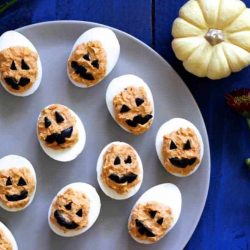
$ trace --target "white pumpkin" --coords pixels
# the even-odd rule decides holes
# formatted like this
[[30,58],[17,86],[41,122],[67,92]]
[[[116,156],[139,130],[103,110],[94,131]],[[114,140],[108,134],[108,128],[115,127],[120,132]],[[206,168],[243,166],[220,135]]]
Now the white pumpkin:
[[200,77],[207,77],[214,80],[224,78],[228,76],[233,72],[238,72],[250,64],[250,9],[246,8],[245,4],[239,0],[190,0],[180,9],[179,16],[173,23],[172,34],[174,38],[172,45],[174,51],[178,59],[182,61],[186,70]]

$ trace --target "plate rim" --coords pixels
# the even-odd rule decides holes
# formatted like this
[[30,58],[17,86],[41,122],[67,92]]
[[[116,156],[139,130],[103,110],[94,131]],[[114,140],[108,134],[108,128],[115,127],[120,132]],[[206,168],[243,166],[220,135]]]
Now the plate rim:
[[188,244],[194,233],[199,223],[205,207],[208,196],[209,189],[210,185],[211,175],[211,159],[210,146],[209,139],[205,122],[203,116],[197,103],[193,95],[188,87],[184,81],[176,71],[161,55],[148,45],[144,42],[132,35],[126,32],[114,27],[96,22],[76,20],[55,20],[51,21],[45,21],[31,24],[20,27],[14,30],[20,32],[30,29],[38,27],[51,25],[72,24],[72,25],[77,24],[77,25],[81,24],[94,25],[100,27],[104,27],[108,28],[112,30],[116,33],[118,33],[134,41],[138,44],[144,47],[148,50],[164,64],[176,73],[182,83],[183,86],[189,94],[194,105],[197,113],[200,117],[202,121],[202,128],[204,131],[205,138],[202,138],[205,142],[206,147],[204,149],[204,153],[207,153],[207,157],[208,163],[207,167],[208,175],[207,185],[205,190],[205,194],[202,198],[201,206],[202,208],[200,212],[196,218],[193,222],[191,230],[189,230],[188,236],[186,241],[184,241],[180,248],[183,249]]

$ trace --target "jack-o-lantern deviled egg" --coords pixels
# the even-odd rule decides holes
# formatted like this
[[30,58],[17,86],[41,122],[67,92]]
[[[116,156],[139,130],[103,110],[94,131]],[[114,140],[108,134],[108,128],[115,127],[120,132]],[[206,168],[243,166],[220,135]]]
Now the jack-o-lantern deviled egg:
[[164,168],[170,173],[174,175],[179,177],[183,177],[188,176],[194,173],[198,168],[201,162],[203,157],[204,147],[201,135],[197,128],[190,122],[184,119],[178,118],[174,118],[163,124],[160,128],[157,134],[156,139],[156,148],[157,154]]
[[101,206],[100,198],[94,187],[86,183],[79,183],[70,184],[61,189],[58,193],[54,198],[50,206],[48,214],[48,222],[53,232],[61,236],[67,237],[71,237],[76,236],[83,233],[89,229],[93,225],[97,219],[99,215]]
[[77,86],[82,88],[86,88],[91,87],[96,85],[106,77],[112,70],[116,64],[118,60],[120,52],[120,47],[119,42],[114,32],[107,28],[100,27],[96,27],[86,31],[77,39],[74,45],[70,55],[68,59],[67,68],[68,77],[73,84]]
[[1,222],[0,223],[0,249],[3,250],[18,250],[18,247],[15,239],[13,235],[9,229]]
[[143,168],[141,160],[138,154],[134,148],[128,144],[123,142],[113,142],[104,147],[100,155],[97,162],[97,176],[98,182],[101,188],[106,195],[114,199],[120,200],[129,198],[135,194],[139,189],[141,185],[143,178]]
[[180,215],[181,209],[182,199],[181,194],[177,186],[169,183],[165,183],[153,187],[146,191],[138,200],[135,204],[130,214],[128,222],[128,229],[129,233],[133,239],[140,243],[145,244],[150,244],[155,243],[161,239],[173,228],[177,221]]
[[29,161],[25,158],[17,155],[9,155],[0,159],[0,207],[8,211],[13,212],[19,211],[25,209],[32,201],[34,197],[36,189],[36,175],[33,167]]
[[42,68],[40,58],[36,49],[32,43],[23,35],[15,31],[7,31],[1,35],[0,40],[0,81],[5,90],[11,94],[16,96],[20,96],[24,97],[33,94],[37,90],[40,84],[42,76]]
[[107,89],[106,96],[106,103],[109,111],[111,115],[118,124],[125,130],[135,135],[139,135],[147,131],[151,126],[153,122],[154,116],[154,104],[153,97],[151,91],[146,83],[140,78],[134,75],[124,75],[119,77],[112,80]]
[[41,146],[45,153],[53,159],[58,161],[67,162],[73,160],[81,153],[84,148],[86,139],[86,135],[85,131],[84,126],[77,114],[67,107],[63,105],[59,104],[51,104],[43,109],[40,114],[38,118],[37,129],[37,135]]

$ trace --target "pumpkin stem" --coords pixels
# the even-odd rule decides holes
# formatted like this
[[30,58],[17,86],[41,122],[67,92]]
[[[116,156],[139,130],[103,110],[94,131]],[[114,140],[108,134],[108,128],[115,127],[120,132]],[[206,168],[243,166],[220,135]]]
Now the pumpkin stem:
[[213,46],[214,46],[224,41],[224,36],[222,30],[214,29],[209,29],[205,36],[206,40]]

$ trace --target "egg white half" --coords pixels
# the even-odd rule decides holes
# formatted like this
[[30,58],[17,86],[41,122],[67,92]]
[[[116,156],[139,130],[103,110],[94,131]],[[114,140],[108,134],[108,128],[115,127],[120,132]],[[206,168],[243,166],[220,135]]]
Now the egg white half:
[[163,139],[164,135],[169,134],[174,131],[176,131],[181,128],[189,128],[193,129],[198,138],[198,140],[200,144],[200,157],[201,161],[200,162],[194,169],[194,170],[187,175],[183,175],[175,173],[170,173],[178,177],[184,177],[189,176],[195,172],[201,164],[204,152],[204,146],[201,134],[194,124],[193,125],[190,121],[180,118],[173,118],[162,125],[158,131],[156,136],[156,140],[155,144],[158,157],[163,167],[164,167],[164,159],[161,151],[162,149],[163,143]]
[[[83,33],[76,41],[73,47],[69,59],[71,55],[78,45],[92,41],[100,41],[106,53],[107,64],[106,67],[106,72],[105,77],[110,73],[115,66],[118,60],[120,53],[120,45],[118,40],[115,34],[111,29],[100,27],[97,27],[90,29]],[[68,76],[71,82],[76,86],[82,88],[86,88],[89,86],[82,84],[84,83],[78,83],[71,79],[68,69],[67,70]],[[104,80],[102,79],[101,78],[99,82]]]
[[[126,88],[131,86],[134,87],[144,87],[145,91],[150,102],[153,110],[152,114],[153,116],[152,121],[154,118],[154,105],[153,96],[151,91],[147,84],[140,78],[137,76],[130,74],[126,75],[123,75],[112,80],[109,85],[106,92],[106,104],[109,111],[114,120],[117,122],[115,118],[115,110],[113,105],[113,101],[114,97],[120,93]],[[117,123],[118,125],[126,131],[129,132],[128,129],[121,125],[122,124]]]
[[4,83],[0,82],[5,90],[9,93],[15,96],[23,97],[28,96],[34,93],[38,88],[41,82],[42,76],[42,67],[40,57],[36,49],[30,40],[29,40],[23,35],[15,31],[7,31],[0,36],[0,51],[12,47],[26,47],[33,51],[33,52],[37,53],[38,57],[37,62],[38,72],[36,81],[33,84],[28,90],[22,93],[16,93],[9,90]]
[[[101,203],[100,198],[94,187],[86,183],[76,182],[78,183],[73,183],[66,186],[61,189],[54,198],[52,202],[51,203],[48,214],[48,221],[49,225],[53,232],[60,236],[67,237],[71,237],[76,236],[85,232],[90,228],[91,228],[97,219],[99,215],[101,207]],[[82,193],[87,196],[90,202],[90,205],[88,217],[88,224],[85,228],[78,230],[68,230],[66,233],[62,230],[54,225],[50,220],[50,216],[52,208],[53,203],[56,201],[57,196],[58,196],[64,193],[68,188],[70,188],[74,190]]]
[[18,250],[18,247],[15,239],[13,235],[9,229],[1,222],[0,223],[0,230],[1,230],[5,233],[6,237],[10,240],[12,247],[13,250]]
[[[104,193],[111,198],[118,200],[128,199],[129,198],[136,194],[140,188],[143,180],[143,167],[140,156],[138,154],[134,148],[130,145],[126,143],[117,141],[109,144],[104,147],[99,156],[97,161],[97,165],[96,169],[97,173],[97,178],[99,185]],[[109,147],[113,146],[111,145],[118,145],[131,146],[133,149],[136,155],[138,161],[141,174],[139,175],[140,181],[137,185],[130,189],[130,191],[126,193],[122,194],[117,193],[116,191],[112,189],[104,182],[103,181],[101,177],[103,164],[103,159],[105,154]]]
[[20,208],[10,208],[6,206],[0,200],[0,207],[10,212],[15,212],[20,211],[24,209],[30,205],[33,200],[36,190],[36,183],[37,183],[35,170],[34,169],[31,163],[25,158],[21,156],[15,155],[9,155],[0,159],[0,171],[3,170],[8,170],[12,168],[21,168],[25,167],[30,170],[31,174],[33,177],[35,185],[35,188],[32,194],[29,199],[29,201],[24,207]]
[[[72,146],[72,147],[64,149],[60,149],[56,150],[48,147],[44,141],[40,140],[38,134],[38,129],[37,132],[37,136],[40,144],[42,148],[47,155],[53,159],[57,161],[66,162],[74,160],[83,150],[86,142],[86,134],[84,126],[78,115],[73,111],[67,107],[63,106],[70,110],[71,113],[74,118],[75,116],[76,122],[76,126],[78,130],[78,134],[79,136],[77,143]],[[45,107],[45,109],[52,105],[54,105],[55,104],[48,105],[50,106]],[[39,120],[40,115],[37,119]]]
[[[149,189],[138,199],[133,208],[131,211],[139,204],[144,204],[148,202],[157,202],[162,203],[171,208],[173,217],[173,222],[171,226],[162,237],[163,238],[174,226],[178,220],[181,212],[182,200],[182,198],[181,193],[179,189],[176,185],[169,183],[165,183],[153,187]],[[144,240],[140,240],[131,235],[132,238],[136,241],[143,244],[152,244],[152,242]],[[131,213],[129,217],[128,224],[129,224],[131,217]]]

